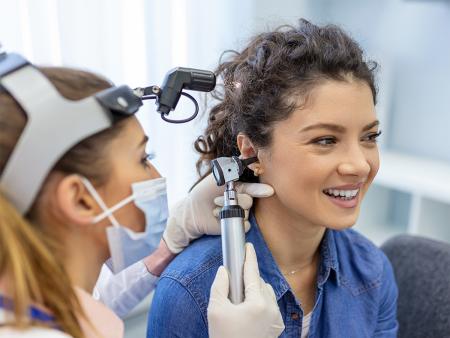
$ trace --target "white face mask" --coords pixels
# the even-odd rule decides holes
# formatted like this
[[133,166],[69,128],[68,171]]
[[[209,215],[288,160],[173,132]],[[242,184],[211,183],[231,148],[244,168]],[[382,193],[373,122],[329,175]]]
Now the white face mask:
[[[134,183],[131,185],[132,189],[132,194],[112,207],[108,208],[91,183],[84,177],[83,182],[90,193],[102,209],[103,213],[94,218],[93,224],[97,223],[107,217],[111,222],[112,226],[106,228],[111,257],[106,263],[115,274],[129,266],[149,255],[158,247],[167,223],[168,213],[167,191],[165,178],[160,178]],[[134,200],[135,205],[144,212],[146,220],[145,231],[137,233],[119,224],[113,214],[116,211]]]

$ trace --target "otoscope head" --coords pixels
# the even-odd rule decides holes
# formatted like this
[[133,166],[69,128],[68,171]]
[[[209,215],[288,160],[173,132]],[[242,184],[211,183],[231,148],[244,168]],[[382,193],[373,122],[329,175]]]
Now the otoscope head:
[[218,186],[222,186],[229,182],[233,181],[237,181],[243,173],[245,168],[249,165],[257,161],[257,157],[254,157],[246,159],[240,159],[236,155],[231,157],[220,157],[215,159],[211,161],[212,168],[212,172]]
[[194,69],[191,68],[177,67],[168,72],[161,87],[161,94],[157,103],[157,111],[166,115],[171,111],[175,109],[181,95],[183,89],[206,92],[212,91],[214,89],[216,82],[216,78],[214,73],[210,71]]

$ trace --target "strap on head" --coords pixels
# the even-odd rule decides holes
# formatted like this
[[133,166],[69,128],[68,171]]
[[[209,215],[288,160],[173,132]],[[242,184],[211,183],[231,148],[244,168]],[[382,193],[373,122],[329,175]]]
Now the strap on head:
[[57,162],[69,149],[90,136],[112,126],[117,116],[129,116],[135,113],[142,104],[141,100],[133,94],[132,90],[126,86],[110,88],[97,94],[78,101],[68,100],[61,95],[46,76],[20,56],[16,54],[0,54],[0,85],[14,98],[27,114],[27,123],[3,171],[0,181],[0,186],[7,197],[23,215],[29,210],[46,177]]

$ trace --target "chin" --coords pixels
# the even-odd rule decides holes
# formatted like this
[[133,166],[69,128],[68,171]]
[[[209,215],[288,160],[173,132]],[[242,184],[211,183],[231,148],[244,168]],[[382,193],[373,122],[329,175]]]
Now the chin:
[[359,215],[359,210],[355,210],[355,212],[349,215],[337,215],[333,217],[329,217],[329,219],[325,226],[327,228],[335,230],[342,230],[350,228],[354,226],[355,225]]

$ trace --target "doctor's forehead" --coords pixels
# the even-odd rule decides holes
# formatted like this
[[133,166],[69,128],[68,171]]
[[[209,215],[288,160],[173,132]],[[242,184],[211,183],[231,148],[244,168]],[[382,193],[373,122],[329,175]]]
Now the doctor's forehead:
[[112,143],[112,147],[117,149],[122,147],[130,149],[134,149],[139,148],[143,146],[147,143],[148,139],[144,132],[143,128],[135,117],[131,117],[123,120],[117,123],[113,128],[118,128],[119,132],[116,134]]

